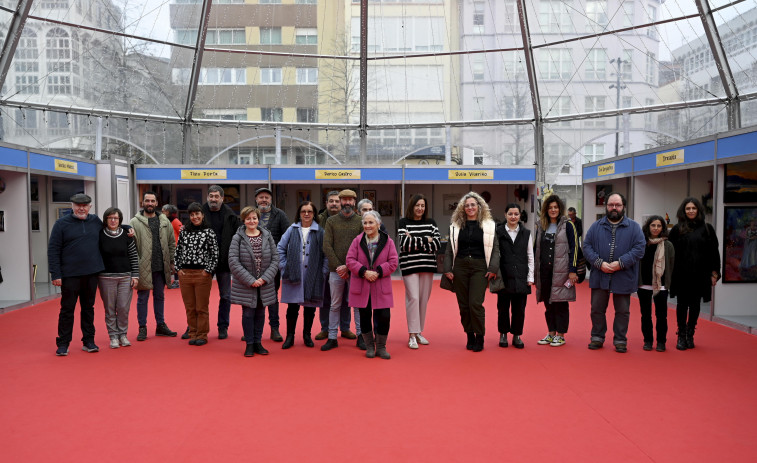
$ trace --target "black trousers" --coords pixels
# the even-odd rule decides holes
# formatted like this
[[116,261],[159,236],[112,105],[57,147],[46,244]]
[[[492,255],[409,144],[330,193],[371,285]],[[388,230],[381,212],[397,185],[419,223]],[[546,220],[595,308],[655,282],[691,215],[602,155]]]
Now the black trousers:
[[653,297],[653,291],[639,288],[637,292],[640,305],[642,334],[645,343],[652,343],[654,339],[652,316],[652,304],[654,301],[656,324],[657,343],[665,343],[668,328],[667,319],[667,310],[668,290],[660,290],[657,295]]
[[701,308],[700,306],[701,300],[701,296],[693,296],[685,294],[677,294],[677,302],[676,313],[678,330],[681,334],[686,333],[686,329],[693,331],[696,327]]
[[476,259],[469,257],[458,256],[455,260],[453,270],[454,277],[453,282],[453,288],[456,295],[459,308],[462,327],[466,333],[485,334],[485,312],[484,305],[485,295],[488,285],[488,281],[486,277],[487,268],[485,259]]
[[72,340],[76,304],[78,299],[81,310],[80,323],[82,334],[82,342],[93,342],[95,334],[94,319],[94,306],[98,282],[98,274],[91,274],[82,276],[62,278],[61,293],[61,305],[58,322],[58,335],[55,342],[59,346],[68,346]]
[[549,333],[550,332],[567,333],[569,324],[569,304],[566,300],[559,302],[545,302],[545,317]]
[[372,321],[375,321],[375,328],[376,334],[384,336],[388,335],[390,324],[390,308],[376,309],[372,309],[371,300],[369,299],[367,308],[359,308],[360,314],[360,325],[362,333],[371,333],[373,330]]
[[[290,303],[287,306],[286,316],[287,324],[287,335],[294,334],[299,313],[300,304]],[[311,334],[312,327],[315,316],[316,307],[310,307],[304,306],[304,319],[303,334]]]
[[[525,314],[525,310],[527,302],[527,294],[515,294],[502,292],[498,292],[497,306],[498,314],[498,331],[503,334],[508,333],[519,336],[523,334],[523,330]],[[510,311],[512,311],[512,321],[510,317]]]

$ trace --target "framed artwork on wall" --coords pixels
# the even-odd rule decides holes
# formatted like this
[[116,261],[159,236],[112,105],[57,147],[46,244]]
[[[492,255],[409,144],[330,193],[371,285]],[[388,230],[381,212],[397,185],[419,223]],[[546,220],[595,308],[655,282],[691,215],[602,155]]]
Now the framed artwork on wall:
[[74,195],[80,193],[85,193],[84,186],[84,181],[80,180],[58,179],[52,179],[52,202],[63,202],[70,203],[70,198]]
[[298,208],[300,204],[305,201],[312,201],[311,198],[311,190],[297,190],[296,195],[297,195],[296,204]]
[[724,203],[736,203],[757,202],[757,160],[733,163],[725,165],[724,198]]
[[757,206],[731,207],[726,206],[724,216],[723,251],[723,283],[757,282]]
[[239,185],[220,185],[224,191],[224,204],[228,205],[237,215],[240,211],[240,189]]
[[447,216],[451,216],[457,207],[457,205],[462,195],[450,194],[443,194],[443,215]]
[[56,210],[56,219],[59,219],[67,215],[69,215],[73,213],[73,212],[70,206],[61,206],[63,207],[58,207]]
[[366,199],[370,200],[375,206],[376,204],[376,190],[363,190],[363,198]]
[[40,216],[38,206],[32,206],[31,215],[31,231],[34,232],[39,232],[40,230]]
[[606,204],[607,197],[612,193],[612,185],[602,185],[596,184],[595,205],[599,206]]

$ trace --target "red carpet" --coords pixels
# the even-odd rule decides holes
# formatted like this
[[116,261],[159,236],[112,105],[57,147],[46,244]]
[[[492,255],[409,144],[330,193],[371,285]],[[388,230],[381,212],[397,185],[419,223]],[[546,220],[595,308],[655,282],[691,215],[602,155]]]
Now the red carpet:
[[[340,348],[329,352],[303,347],[299,331],[293,348],[285,352],[264,333],[264,343],[272,355],[244,359],[239,306],[233,306],[229,340],[217,341],[212,309],[210,344],[196,348],[177,338],[155,338],[151,308],[147,342],[136,342],[136,296],[133,301],[129,336],[134,346],[109,350],[101,305],[96,306],[97,355],[80,351],[78,315],[69,357],[54,356],[58,300],[0,315],[0,393],[3,398],[1,428],[3,462],[70,461],[345,461],[349,462],[438,461],[525,461],[707,462],[750,461],[757,452],[754,430],[757,338],[704,320],[700,324],[695,351],[676,352],[673,328],[669,333],[667,353],[643,352],[637,301],[633,300],[628,354],[616,354],[610,346],[596,352],[587,350],[590,329],[587,282],[580,286],[578,302],[571,305],[571,329],[562,348],[536,345],[546,331],[542,308],[529,297],[524,350],[497,348],[495,295],[487,295],[487,343],[483,353],[467,352],[453,295],[435,287],[424,333],[432,344],[413,351],[407,348],[403,282],[394,281],[395,301],[389,343],[390,361],[365,358],[352,342],[340,339]],[[186,325],[179,290],[168,290],[166,314],[169,327],[181,333]],[[669,311],[669,322],[674,325],[674,311]],[[215,287],[210,301],[218,301]]]

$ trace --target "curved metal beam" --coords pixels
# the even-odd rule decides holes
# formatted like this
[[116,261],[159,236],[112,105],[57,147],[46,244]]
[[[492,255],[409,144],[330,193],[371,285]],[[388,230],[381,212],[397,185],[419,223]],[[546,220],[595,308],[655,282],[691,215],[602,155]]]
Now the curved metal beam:
[[[135,148],[151,159],[156,163],[154,164],[160,164],[160,162],[144,148],[134,143],[122,138],[110,135],[104,135],[101,137],[119,141],[131,146]],[[64,140],[68,139],[81,138],[89,137],[96,138],[96,134],[92,133],[90,134],[78,134],[75,136],[65,136],[57,138],[51,140],[46,143],[39,146],[41,148],[48,147],[54,143]]]
[[[206,162],[206,164],[210,164],[213,161],[219,157],[224,153],[242,144],[250,141],[271,138],[275,138],[275,135],[263,135],[249,138],[238,142],[225,148],[221,151],[217,153]],[[319,145],[304,139],[296,137],[288,136],[281,136],[284,138],[295,140],[316,148],[326,154],[338,164],[341,165],[341,162],[333,155],[330,152]]]
[[190,132],[190,126],[187,122],[191,120],[197,93],[197,88],[201,71],[202,62],[211,8],[212,4],[212,0],[203,0],[200,22],[200,29],[198,35],[192,67],[185,109],[183,117],[183,139],[182,162],[186,162],[186,158],[188,158],[191,145],[189,142]]

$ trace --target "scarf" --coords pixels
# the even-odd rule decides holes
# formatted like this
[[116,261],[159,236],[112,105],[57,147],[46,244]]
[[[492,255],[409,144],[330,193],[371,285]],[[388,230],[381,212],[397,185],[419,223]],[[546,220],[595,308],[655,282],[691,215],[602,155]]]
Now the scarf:
[[[323,237],[323,229],[313,230],[312,227],[308,236],[309,248],[308,268],[310,269],[306,274],[304,280],[304,301],[321,301],[323,298],[323,276],[322,272],[323,260],[323,253],[318,251],[322,249]],[[282,275],[282,277],[294,283],[298,283],[302,281],[301,268],[302,239],[299,227],[291,231],[287,248],[287,263]]]
[[668,239],[665,237],[661,237],[659,238],[651,238],[647,240],[649,244],[656,244],[657,246],[655,251],[652,271],[653,279],[652,283],[653,291],[653,296],[656,296],[659,292],[662,285],[661,283],[665,268],[665,257],[664,242]]

